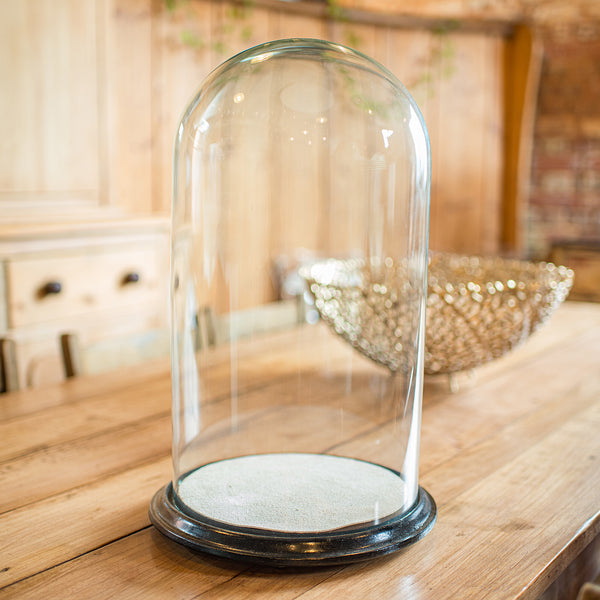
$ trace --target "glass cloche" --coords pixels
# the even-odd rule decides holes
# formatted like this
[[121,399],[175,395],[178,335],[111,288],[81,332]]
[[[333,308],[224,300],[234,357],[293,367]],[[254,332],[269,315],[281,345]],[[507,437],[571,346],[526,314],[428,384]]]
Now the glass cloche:
[[435,521],[435,503],[418,482],[427,265],[430,152],[426,128],[416,103],[395,76],[367,56],[338,44],[308,39],[290,39],[263,44],[227,60],[206,79],[184,113],[176,135],[173,170],[171,307],[172,311],[173,479],[151,500],[150,519],[167,536],[190,547],[223,556],[279,566],[343,563],[385,554],[421,538]]

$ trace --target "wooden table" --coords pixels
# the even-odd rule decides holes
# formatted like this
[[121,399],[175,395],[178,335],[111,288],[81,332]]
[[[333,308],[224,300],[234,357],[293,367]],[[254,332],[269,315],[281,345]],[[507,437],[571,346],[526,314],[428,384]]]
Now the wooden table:
[[[417,544],[386,557],[359,564],[308,571],[263,570],[194,553],[164,538],[149,523],[147,514],[150,498],[170,477],[170,379],[167,363],[147,365],[121,374],[72,381],[52,387],[5,394],[0,399],[0,598],[235,598],[427,599],[483,599],[573,598],[583,578],[591,577],[600,559],[600,305],[566,303],[543,329],[515,352],[479,370],[477,378],[451,394],[445,381],[427,380],[423,406],[420,482],[437,500],[439,512],[435,528]],[[266,372],[261,385],[270,384]]]

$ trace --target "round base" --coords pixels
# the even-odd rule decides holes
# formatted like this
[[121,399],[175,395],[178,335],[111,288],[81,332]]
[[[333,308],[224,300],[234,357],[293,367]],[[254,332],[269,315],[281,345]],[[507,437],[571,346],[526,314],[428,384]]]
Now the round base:
[[339,530],[320,533],[293,533],[235,526],[213,520],[198,514],[192,515],[179,506],[171,482],[157,492],[151,502],[149,512],[151,522],[161,533],[173,540],[193,549],[232,559],[245,561],[268,566],[316,566],[341,564],[365,560],[393,552],[420,539],[432,528],[436,518],[436,506],[434,500],[423,488],[419,487],[417,499],[411,510],[398,516],[392,516],[385,521],[347,530]]

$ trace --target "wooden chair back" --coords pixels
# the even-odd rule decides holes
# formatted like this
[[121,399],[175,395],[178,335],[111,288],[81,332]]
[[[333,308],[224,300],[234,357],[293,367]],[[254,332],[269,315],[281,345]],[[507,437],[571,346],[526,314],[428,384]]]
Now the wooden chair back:
[[65,333],[60,336],[60,342],[63,365],[66,377],[69,378],[84,374],[96,374],[140,363],[144,361],[169,355],[170,335],[166,329],[160,329],[127,336],[114,337],[85,346],[81,344],[79,337],[74,333]]
[[293,327],[304,322],[304,302],[301,296],[295,298],[277,301],[251,308],[221,315],[216,315],[210,307],[203,308],[198,315],[198,347],[214,346],[259,334]]
[[7,338],[0,338],[0,393],[15,391],[19,389],[19,383],[17,367],[16,348],[14,340]]

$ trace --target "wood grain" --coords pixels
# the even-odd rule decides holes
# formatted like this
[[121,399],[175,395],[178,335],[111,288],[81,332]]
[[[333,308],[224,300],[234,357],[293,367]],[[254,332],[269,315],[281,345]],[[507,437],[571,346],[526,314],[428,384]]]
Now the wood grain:
[[542,65],[542,52],[541,43],[531,29],[523,26],[515,28],[514,32],[504,46],[504,115],[505,129],[504,156],[505,166],[502,211],[502,243],[505,251],[517,253],[523,252],[526,236],[524,221],[526,206],[529,190],[533,142],[533,131],[537,102],[537,94]]
[[[7,548],[3,553],[3,570],[0,574],[0,585],[5,585],[50,567],[67,558],[73,558],[87,551],[144,528],[149,524],[147,513],[148,499],[170,478],[170,459],[166,457],[161,460],[88,484],[81,489],[70,490],[24,507],[11,510],[0,515],[2,547]],[[41,548],[38,535],[47,541]],[[55,527],[57,522],[64,523],[60,528]]]
[[152,114],[153,76],[151,61],[152,23],[151,0],[105,0],[97,3],[99,16],[97,21],[102,33],[100,50],[102,54],[98,63],[98,76],[102,92],[99,96],[101,104],[99,111],[102,143],[100,147],[99,162],[102,172],[100,187],[100,200],[103,205],[113,204],[137,213],[146,213],[152,211],[152,149],[153,143]]
[[[427,379],[423,406],[421,482],[437,501],[440,516],[433,530],[420,542],[389,557],[348,567],[310,571],[262,570],[193,553],[165,539],[148,526],[147,507],[151,495],[170,478],[169,449],[168,376],[140,368],[139,376],[106,378],[96,391],[97,379],[75,381],[49,389],[51,398],[35,412],[35,400],[44,396],[42,390],[22,391],[0,397],[0,409],[23,400],[23,412],[2,423],[7,432],[0,472],[6,492],[0,508],[1,594],[7,598],[64,597],[65,593],[90,598],[120,597],[135,598],[342,598],[501,598],[525,600],[537,598],[600,534],[597,430],[600,426],[600,374],[596,366],[600,349],[600,312],[595,305],[567,303],[527,345],[481,370],[477,381],[451,394],[438,379]],[[275,335],[276,362],[255,350],[269,340],[255,340],[243,352],[257,374],[244,392],[250,407],[274,397],[284,400],[270,409],[273,417],[286,410],[286,372],[294,363],[291,353],[286,357],[286,332]],[[220,390],[207,405],[217,423],[227,411],[228,368],[220,368],[227,356],[224,347],[207,356],[213,391]],[[370,434],[348,427],[346,442],[335,447],[337,453],[369,452]],[[329,363],[329,383],[321,381],[319,402],[334,402],[336,369],[345,362],[343,345]],[[359,385],[349,411],[358,418],[367,408]],[[332,441],[322,429],[312,435],[315,447],[330,448]],[[306,353],[305,367],[323,361],[300,342]],[[44,430],[44,421],[63,431],[51,438]],[[266,422],[270,432],[284,434],[281,422],[274,428]],[[84,432],[84,418],[93,416]]]
[[71,490],[98,480],[112,474],[121,472],[136,464],[143,464],[169,455],[171,447],[171,418],[170,413],[120,427],[118,430],[110,430],[63,442],[36,450],[7,461],[0,462],[0,477],[4,484],[27,492],[19,497],[3,497],[0,501],[0,513],[48,498],[62,491]]
[[446,19],[458,18],[478,22],[483,26],[485,22],[494,19],[508,22],[524,17],[517,4],[502,2],[489,7],[463,2],[449,2],[445,0],[412,0],[405,2],[400,6],[393,0],[340,0],[339,5],[345,8],[360,10],[386,15],[392,19],[394,15],[419,17],[428,16]]
[[0,199],[19,197],[21,193],[36,192],[43,197],[45,192],[77,192],[82,201],[96,201],[99,180],[98,163],[99,132],[96,72],[97,68],[95,2],[78,2],[74,0],[26,0],[17,3],[3,2],[0,11],[2,50],[1,77],[7,88],[0,98]]
[[490,82],[489,72],[497,74],[500,67],[499,56],[491,52],[487,63],[486,54],[493,41],[477,36],[460,36],[449,33],[445,45],[454,55],[453,66],[440,64],[439,69],[452,68],[452,73],[439,73],[437,128],[432,133],[432,157],[435,191],[432,197],[430,245],[431,249],[467,253],[497,252],[500,240],[489,237],[490,229],[486,222],[494,220],[495,209],[499,206],[499,190],[492,191],[483,184],[488,176],[495,182],[497,175],[483,168],[489,165],[489,153],[497,157],[502,143],[501,132],[488,123],[496,121],[500,106],[490,94],[498,87],[495,81]]
[[[440,34],[429,3],[419,8],[423,21],[399,22],[394,8],[385,3],[373,4],[369,13],[362,4],[349,21],[329,20],[323,7],[306,2],[283,4],[266,0],[242,11],[231,3],[205,0],[178,3],[172,11],[160,0],[95,0],[84,4],[66,0],[36,4],[25,0],[18,5],[2,4],[4,55],[13,57],[3,63],[4,80],[12,82],[11,93],[2,97],[1,139],[0,199],[11,219],[71,219],[73,214],[96,215],[98,207],[142,214],[169,211],[171,200],[171,169],[173,136],[183,109],[208,73],[228,57],[245,48],[274,38],[309,37],[329,39],[354,46],[381,61],[415,92],[425,115],[433,146],[432,247],[484,253],[497,252],[501,243],[510,250],[521,248],[516,240],[524,198],[522,185],[531,138],[531,104],[536,88],[536,71],[525,28],[460,28]],[[309,188],[298,187],[297,195],[319,213],[326,196]],[[264,275],[255,301],[273,299],[273,289]],[[436,53],[449,40],[455,54],[441,63]],[[302,233],[307,209],[298,224],[298,238],[309,241]],[[236,161],[230,169],[252,168],[254,164]],[[327,237],[328,227],[319,223],[319,238]],[[419,91],[410,86],[420,79]]]

